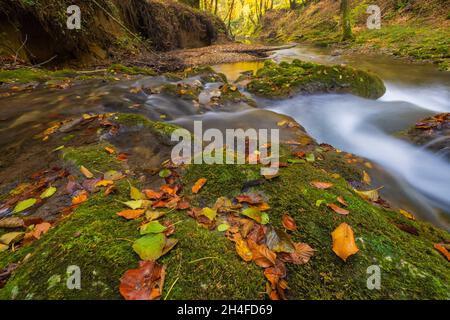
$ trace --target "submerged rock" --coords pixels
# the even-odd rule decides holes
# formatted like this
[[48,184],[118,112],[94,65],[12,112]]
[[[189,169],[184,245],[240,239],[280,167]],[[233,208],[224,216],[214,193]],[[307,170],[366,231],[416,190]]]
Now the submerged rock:
[[354,94],[365,98],[376,99],[384,95],[386,89],[382,80],[377,76],[364,71],[351,68],[351,67],[339,65],[329,66],[295,60],[291,63],[283,62],[279,64],[270,61],[266,61],[264,67],[260,69],[247,86],[248,90],[254,94],[266,97],[287,97],[297,93],[309,94],[321,92],[348,93]]
[[418,145],[422,146],[445,157],[446,159],[450,160],[450,113],[443,113],[418,121],[415,126],[408,130],[406,134],[407,139]]

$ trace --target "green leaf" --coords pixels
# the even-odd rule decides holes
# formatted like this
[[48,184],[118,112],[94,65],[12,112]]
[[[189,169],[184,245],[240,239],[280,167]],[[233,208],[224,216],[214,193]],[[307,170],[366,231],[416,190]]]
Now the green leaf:
[[152,234],[164,232],[164,231],[168,228],[164,226],[158,221],[153,221],[151,222],[150,222],[141,226],[140,229],[140,234],[143,235],[148,234]]
[[139,256],[143,260],[156,260],[163,255],[163,250],[166,245],[166,239],[165,234],[159,233],[157,234],[149,234],[135,241],[133,245],[134,250]]
[[134,210],[137,209],[141,208],[143,204],[143,201],[141,200],[135,200],[133,201],[121,202],[130,208]]
[[208,217],[208,219],[212,221],[216,218],[217,214],[217,210],[209,208],[203,208],[201,212],[201,214],[207,217]]
[[31,199],[24,200],[19,202],[15,207],[13,212],[16,213],[22,212],[23,211],[33,206],[37,201],[35,198],[29,198]]
[[42,199],[48,198],[54,195],[57,190],[57,188],[55,187],[50,187],[46,189],[40,196],[41,200]]
[[224,223],[222,224],[220,224],[217,228],[218,231],[220,232],[224,232],[230,228],[230,226],[228,224]]
[[266,214],[268,213],[262,213],[259,209],[254,207],[250,207],[242,211],[242,214],[262,224],[267,224],[269,221],[270,220],[268,215]]
[[310,153],[306,155],[306,160],[309,162],[315,162],[316,159],[314,154],[312,153]]
[[316,206],[319,207],[324,203],[328,202],[327,201],[323,199],[320,199],[316,201]]
[[164,169],[159,172],[159,176],[162,178],[166,178],[170,176],[172,174],[171,170],[167,169]]

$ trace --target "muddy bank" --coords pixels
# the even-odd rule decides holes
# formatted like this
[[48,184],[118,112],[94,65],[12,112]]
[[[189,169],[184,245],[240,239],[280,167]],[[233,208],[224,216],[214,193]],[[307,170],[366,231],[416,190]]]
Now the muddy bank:
[[[218,41],[227,41],[227,34],[224,24],[216,17],[173,1],[152,1],[137,0],[115,1],[100,0],[76,3],[64,0],[53,1],[45,0],[28,1],[18,0],[1,0],[0,5],[1,11],[0,15],[1,41],[0,55],[13,56],[15,60],[20,59],[33,64],[59,65],[71,65],[84,66],[106,61],[113,61],[125,57],[144,55],[154,61],[165,59],[152,51],[161,51],[210,45]],[[81,30],[68,30],[66,26],[67,14],[67,7],[74,4],[79,5],[81,12]]]

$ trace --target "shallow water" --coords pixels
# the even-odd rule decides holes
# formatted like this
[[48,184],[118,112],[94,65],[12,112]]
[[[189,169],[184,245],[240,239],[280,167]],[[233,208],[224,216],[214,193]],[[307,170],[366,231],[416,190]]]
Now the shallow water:
[[[383,97],[377,100],[369,100],[351,95],[321,94],[306,96],[299,96],[282,100],[259,100],[267,109],[293,117],[319,142],[328,143],[340,149],[369,159],[380,166],[382,170],[375,170],[371,172],[378,186],[385,186],[381,195],[403,209],[412,211],[419,217],[448,228],[448,219],[442,216],[450,214],[450,163],[444,159],[443,155],[435,154],[397,138],[393,134],[411,127],[419,119],[441,112],[450,112],[450,77],[448,73],[438,71],[434,66],[409,64],[392,57],[335,56],[328,50],[302,47],[280,50],[270,57],[276,61],[288,61],[298,58],[304,60],[329,64],[347,64],[376,73],[385,81],[387,92]],[[232,66],[217,66],[218,71],[226,73]],[[246,69],[252,69],[250,65],[246,65]]]

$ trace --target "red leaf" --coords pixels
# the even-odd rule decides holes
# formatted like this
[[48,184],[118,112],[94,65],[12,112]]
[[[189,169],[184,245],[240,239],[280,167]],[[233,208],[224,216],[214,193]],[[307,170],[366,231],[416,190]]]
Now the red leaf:
[[133,269],[126,271],[122,277],[119,289],[122,296],[127,300],[155,300],[161,298],[165,275],[165,267],[160,265],[154,261],[140,261],[138,269]]

